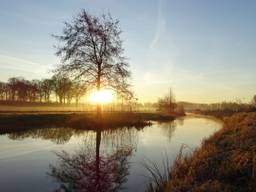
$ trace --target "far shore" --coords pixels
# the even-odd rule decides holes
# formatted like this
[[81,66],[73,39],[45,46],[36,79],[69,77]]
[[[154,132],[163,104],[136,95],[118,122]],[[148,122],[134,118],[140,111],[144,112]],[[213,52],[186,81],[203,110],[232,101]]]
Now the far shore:
[[140,128],[151,125],[151,121],[172,121],[180,115],[174,114],[155,113],[135,112],[103,112],[102,115],[101,121],[98,120],[95,112],[86,112],[64,111],[56,111],[58,112],[50,111],[26,111],[6,112],[2,111],[0,114],[0,134],[29,129],[35,128],[54,127],[69,127],[81,129],[91,130],[108,129],[112,128],[129,127],[135,127]]

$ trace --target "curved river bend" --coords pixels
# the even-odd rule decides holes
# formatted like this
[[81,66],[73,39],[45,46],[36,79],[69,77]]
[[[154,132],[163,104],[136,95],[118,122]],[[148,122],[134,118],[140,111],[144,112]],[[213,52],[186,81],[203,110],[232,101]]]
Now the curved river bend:
[[155,122],[152,126],[140,129],[132,128],[125,128],[100,132],[87,131],[68,128],[52,128],[36,129],[20,132],[15,132],[10,134],[0,135],[0,191],[17,192],[28,192],[69,191],[65,189],[76,191],[104,192],[113,191],[140,192],[145,190],[149,180],[148,173],[143,165],[147,161],[154,162],[160,166],[167,154],[170,161],[173,161],[178,153],[182,144],[186,144],[191,149],[200,146],[202,139],[207,138],[222,126],[220,123],[210,119],[191,117],[184,117],[171,122],[159,123]]

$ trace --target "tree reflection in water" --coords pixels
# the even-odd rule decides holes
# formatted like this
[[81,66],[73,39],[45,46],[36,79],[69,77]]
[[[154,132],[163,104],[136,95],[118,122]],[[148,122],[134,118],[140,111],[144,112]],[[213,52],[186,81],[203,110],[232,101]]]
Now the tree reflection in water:
[[[59,160],[56,165],[50,165],[50,169],[47,173],[51,176],[60,184],[56,192],[116,192],[120,190],[127,179],[129,172],[129,161],[133,153],[136,149],[139,138],[139,130],[136,128],[127,128],[123,127],[119,129],[111,129],[99,131],[92,131],[73,128],[52,128],[34,129],[7,134],[10,139],[21,139],[30,138],[48,140],[58,144],[65,144],[74,136],[76,141],[84,143],[83,147],[77,152],[60,152],[56,154]],[[157,123],[157,127],[160,127],[168,138],[171,139],[175,131],[176,124],[183,125],[183,119],[182,119],[170,122]]]
[[162,122],[158,122],[158,127],[160,127],[168,138],[170,142],[171,140],[174,135],[177,125],[182,126],[184,124],[184,120],[183,118],[179,118],[179,119],[174,120],[176,121]]
[[79,135],[84,134],[84,130],[75,129],[71,128],[66,128],[62,127],[64,128],[46,128],[32,129],[11,133],[7,136],[11,139],[16,140],[20,140],[31,137],[29,138],[49,140],[55,143],[59,144],[63,144],[69,141],[72,136],[75,135]]
[[[22,140],[28,138],[38,139],[49,140],[54,143],[59,144],[63,144],[68,143],[72,136],[79,137],[83,137],[84,141],[91,144],[94,131],[90,130],[79,129],[75,128],[60,127],[58,128],[37,128],[31,129],[10,133],[9,132],[8,137],[13,140]],[[103,139],[103,141],[105,144],[117,147],[126,143],[130,144],[136,142],[138,129],[139,130],[144,128],[139,128],[131,127],[133,128],[125,127],[120,127],[122,128],[105,130],[101,132]]]
[[[133,148],[134,143],[131,143],[133,139],[129,138],[126,134],[126,139],[117,139],[120,135],[118,137],[118,132],[113,133],[107,132],[96,131],[96,137],[95,148],[88,145],[77,153],[71,155],[66,152],[57,153],[58,159],[59,157],[58,165],[50,165],[50,170],[49,175],[56,179],[60,183],[60,187],[55,191],[68,192],[66,191],[85,192],[117,192],[122,188],[122,184],[127,181],[126,175],[127,177],[129,173],[129,159],[132,155],[134,147]],[[113,139],[114,143],[111,145],[118,144],[114,147],[112,147],[112,151],[104,153],[104,151],[100,150],[101,139],[102,135],[109,140]],[[109,137],[107,137],[107,133],[109,133]],[[119,141],[123,141],[121,145]],[[130,136],[134,136],[132,133]]]

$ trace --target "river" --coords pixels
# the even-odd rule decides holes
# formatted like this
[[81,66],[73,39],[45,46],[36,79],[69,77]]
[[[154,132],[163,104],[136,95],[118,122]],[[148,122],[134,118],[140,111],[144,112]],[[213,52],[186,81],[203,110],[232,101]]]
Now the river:
[[73,191],[112,191],[139,192],[144,191],[150,180],[150,173],[145,169],[145,164],[156,163],[161,171],[163,164],[163,160],[167,159],[171,162],[175,159],[182,145],[186,146],[184,153],[190,153],[197,147],[199,147],[203,139],[208,137],[221,128],[221,123],[211,119],[196,117],[186,117],[177,119],[174,121],[161,123],[155,122],[150,126],[142,128],[123,128],[112,130],[95,132],[68,128],[51,128],[35,129],[7,134],[0,135],[0,191],[9,192],[43,192],[70,189],[77,189]]

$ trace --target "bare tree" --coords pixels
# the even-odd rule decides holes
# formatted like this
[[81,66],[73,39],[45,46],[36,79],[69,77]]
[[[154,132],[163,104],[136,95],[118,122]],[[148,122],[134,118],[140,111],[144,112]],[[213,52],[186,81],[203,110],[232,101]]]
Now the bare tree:
[[10,88],[11,99],[12,101],[16,100],[21,101],[27,101],[28,97],[28,92],[29,82],[27,81],[22,77],[13,77],[8,80],[9,90]]
[[27,83],[27,91],[26,89],[27,93],[27,100],[30,102],[35,102],[37,98],[37,94],[38,90],[36,84],[35,85],[35,80],[31,80],[33,81],[26,81]]
[[161,111],[171,113],[173,113],[177,105],[175,101],[175,98],[171,89],[170,90],[169,95],[166,96],[162,98],[159,98],[158,103],[158,110]]
[[50,102],[50,96],[53,89],[53,84],[51,79],[43,79],[41,82],[41,87],[43,94],[45,102]]
[[35,79],[30,81],[25,79],[22,77],[15,77],[9,78],[8,82],[0,82],[0,100],[4,100],[28,102],[51,102],[51,98],[55,93],[56,97],[56,102],[65,103],[70,103],[74,100],[77,104],[81,98],[85,95],[87,88],[81,82],[77,81],[72,81],[67,77],[60,75],[54,75],[52,78],[39,80]]
[[256,105],[256,95],[254,95],[252,101],[253,104]]
[[6,84],[4,82],[0,82],[0,100],[4,100],[5,98],[5,88]]
[[73,95],[72,90],[72,82],[69,78],[58,74],[59,75],[55,75],[52,77],[53,89],[55,93],[56,97],[56,101],[57,101],[57,97],[59,101],[61,103],[70,103],[72,99]]
[[18,81],[16,77],[11,77],[13,78],[9,78],[8,81],[9,96],[9,99],[13,101],[16,99],[17,85],[17,81]]
[[54,75],[52,78],[53,84],[53,88],[56,98],[56,102],[63,103],[63,98],[62,79],[59,75]]
[[28,100],[35,102],[35,101],[39,101],[41,102],[43,97],[43,93],[41,88],[42,86],[42,84],[40,80],[37,80],[35,79],[31,81],[30,84],[31,85],[30,92],[30,99]]
[[[121,31],[119,27],[119,21],[114,19],[109,15],[102,15],[101,17],[97,17],[90,15],[83,9],[71,23],[66,22],[62,36],[54,36],[59,40],[60,44],[57,48],[57,56],[61,56],[62,63],[58,67],[56,71],[59,73],[63,73],[68,75],[73,78],[78,79],[85,84],[89,88],[95,89],[99,91],[103,88],[109,88],[109,89],[126,91],[128,86],[123,86],[127,84],[127,79],[130,75],[128,68],[128,64],[124,61],[122,43],[120,36]],[[97,110],[99,115],[101,112],[101,105],[98,103]]]
[[73,81],[72,88],[71,92],[73,93],[73,96],[75,100],[76,105],[78,105],[79,101],[81,98],[82,97],[86,94],[87,89],[85,85],[79,82],[75,81],[74,83]]

